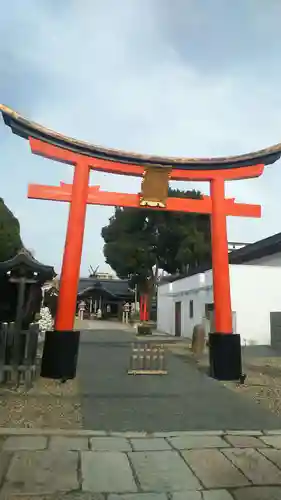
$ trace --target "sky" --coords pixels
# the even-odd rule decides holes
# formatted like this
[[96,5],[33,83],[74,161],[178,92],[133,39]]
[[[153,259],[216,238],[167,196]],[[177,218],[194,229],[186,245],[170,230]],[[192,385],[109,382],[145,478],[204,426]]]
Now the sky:
[[[29,118],[66,135],[108,147],[153,154],[193,157],[239,154],[262,148],[281,141],[281,34],[280,27],[281,5],[280,0],[146,0],[11,0],[1,3],[0,44],[0,101]],[[72,182],[73,167],[31,155],[28,142],[15,135],[0,121],[0,161],[1,173],[0,195],[19,219],[25,246],[34,250],[36,258],[60,271],[66,231],[68,204],[26,199],[28,183],[58,185],[60,181]],[[280,231],[281,161],[267,167],[260,179],[230,182],[227,186],[227,195],[241,202],[262,204],[262,219],[228,218],[228,241],[252,242]],[[103,255],[103,242],[100,233],[114,210],[109,207],[88,206],[80,275],[87,276],[89,265],[108,272]],[[101,189],[126,192],[139,192],[141,180],[92,171],[91,184],[99,184]],[[183,189],[197,188],[208,194],[208,184],[176,183]]]

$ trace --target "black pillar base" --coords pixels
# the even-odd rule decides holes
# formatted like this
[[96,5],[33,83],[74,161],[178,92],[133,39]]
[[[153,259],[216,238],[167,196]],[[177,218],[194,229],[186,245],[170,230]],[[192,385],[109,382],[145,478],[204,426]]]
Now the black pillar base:
[[44,378],[56,379],[60,379],[64,381],[75,378],[77,365],[79,347],[80,331],[71,330],[69,331],[57,331],[55,330],[46,332],[45,337],[40,375]]
[[219,380],[230,381],[237,381],[241,379],[242,373],[241,346],[240,339],[240,335],[234,334],[212,333],[209,336],[209,349],[210,371],[211,378],[212,377]]

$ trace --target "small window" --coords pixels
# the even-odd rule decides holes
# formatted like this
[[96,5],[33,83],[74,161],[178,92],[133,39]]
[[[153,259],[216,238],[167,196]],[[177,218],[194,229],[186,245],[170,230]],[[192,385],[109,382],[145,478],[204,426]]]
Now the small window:
[[193,300],[190,300],[189,305],[189,317],[192,318],[193,318],[194,314],[194,307]]
[[212,313],[214,310],[214,304],[212,303],[206,303],[205,306],[205,318],[208,320],[210,320]]

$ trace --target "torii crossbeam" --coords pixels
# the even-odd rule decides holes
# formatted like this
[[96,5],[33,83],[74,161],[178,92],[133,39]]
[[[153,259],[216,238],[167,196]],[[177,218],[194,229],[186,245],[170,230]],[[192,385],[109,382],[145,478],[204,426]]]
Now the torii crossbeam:
[[[96,205],[120,207],[140,208],[140,204],[141,194],[132,194],[116,192],[112,192],[100,190],[100,186],[88,186],[87,205]],[[180,212],[189,212],[207,214],[212,214],[212,197],[203,195],[201,199],[176,198],[176,197],[167,198],[166,208],[152,207],[148,207],[152,210],[162,210]],[[52,186],[36,184],[30,184],[28,187],[28,198],[33,199],[47,200],[51,201],[72,202],[72,184],[60,182],[60,186]],[[261,215],[261,206],[253,204],[236,203],[234,198],[224,199],[224,208],[226,216],[235,216],[254,217],[259,218]]]
[[[74,166],[74,175],[72,185],[62,183],[58,186],[29,185],[28,196],[32,198],[68,202],[70,206],[66,239],[60,283],[58,310],[55,325],[57,331],[72,331],[74,323],[86,211],[87,204],[105,205],[142,208],[144,206],[156,210],[165,210],[206,213],[211,214],[213,284],[215,311],[215,323],[216,333],[210,336],[210,359],[215,368],[215,377],[225,379],[236,379],[241,371],[240,335],[232,335],[232,321],[226,220],[227,216],[261,217],[261,206],[237,203],[232,199],[225,199],[225,181],[259,177],[262,173],[265,165],[274,163],[281,155],[281,144],[249,154],[230,157],[201,159],[160,157],[141,155],[103,148],[69,138],[49,130],[24,118],[9,108],[0,105],[0,110],[6,123],[16,134],[28,139],[33,153]],[[140,194],[111,193],[99,190],[99,186],[89,186],[90,169],[112,173],[135,176],[143,178]],[[210,181],[210,196],[205,196],[201,199],[168,198],[168,183],[170,179],[184,181]],[[239,351],[234,347],[239,339]]]

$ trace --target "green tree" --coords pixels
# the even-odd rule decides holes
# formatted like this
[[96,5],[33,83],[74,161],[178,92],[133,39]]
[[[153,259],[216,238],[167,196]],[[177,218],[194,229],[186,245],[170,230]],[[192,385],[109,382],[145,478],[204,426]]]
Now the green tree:
[[20,225],[18,220],[8,208],[5,204],[3,199],[0,197],[0,261],[4,261],[14,257],[23,246],[23,244],[20,235]]
[[[195,266],[207,260],[211,255],[210,242],[210,217],[204,214],[182,213],[144,209],[116,208],[114,214],[110,219],[109,224],[102,229],[102,236],[104,240],[104,254],[107,262],[119,277],[130,277],[133,284],[138,284],[139,288],[148,292],[153,289],[158,278],[159,268],[171,274],[176,273],[185,273],[188,266]],[[201,198],[201,193],[196,191],[183,191],[169,189],[169,196],[185,198]]]

